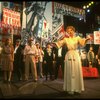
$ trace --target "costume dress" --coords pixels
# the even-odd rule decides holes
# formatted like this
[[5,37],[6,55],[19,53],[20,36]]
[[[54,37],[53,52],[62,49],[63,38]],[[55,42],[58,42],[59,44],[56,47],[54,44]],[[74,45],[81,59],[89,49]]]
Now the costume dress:
[[81,59],[80,57],[77,49],[79,45],[84,46],[85,46],[86,41],[85,40],[87,39],[83,38],[83,40],[81,37],[78,36],[74,37],[64,38],[64,39],[57,42],[55,42],[55,43],[59,49],[62,45],[66,44],[65,45],[67,46],[68,50],[68,51],[65,56],[64,71],[64,83],[63,87],[64,91],[71,92],[76,92],[81,93],[79,92],[84,91],[84,87],[83,76],[82,70]]

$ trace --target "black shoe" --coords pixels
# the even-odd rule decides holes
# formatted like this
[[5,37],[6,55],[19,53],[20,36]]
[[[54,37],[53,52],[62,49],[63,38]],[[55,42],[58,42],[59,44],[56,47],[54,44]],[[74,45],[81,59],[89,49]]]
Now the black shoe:
[[35,79],[34,82],[37,82],[37,79]]
[[80,95],[82,93],[77,92],[74,92],[75,95]]

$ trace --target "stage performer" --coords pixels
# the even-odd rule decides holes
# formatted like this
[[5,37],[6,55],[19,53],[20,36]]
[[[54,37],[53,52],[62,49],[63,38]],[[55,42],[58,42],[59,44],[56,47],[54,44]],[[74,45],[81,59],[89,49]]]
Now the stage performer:
[[65,56],[64,69],[64,81],[63,88],[64,92],[70,94],[70,95],[75,94],[80,94],[83,90],[84,92],[84,84],[82,70],[81,59],[80,57],[77,49],[79,45],[81,46],[85,46],[86,42],[91,39],[90,36],[87,36],[87,38],[82,38],[79,36],[75,36],[75,28],[73,26],[69,26],[66,28],[66,32],[69,34],[69,38],[65,38],[56,42],[55,42],[51,44],[55,47],[56,46],[58,48],[62,47],[65,44],[67,46],[68,50]]

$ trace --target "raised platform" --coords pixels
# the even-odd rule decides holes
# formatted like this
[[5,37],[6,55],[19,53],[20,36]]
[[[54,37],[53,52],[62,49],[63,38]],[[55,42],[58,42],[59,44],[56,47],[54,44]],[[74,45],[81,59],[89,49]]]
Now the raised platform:
[[[89,67],[82,67],[83,75],[84,78],[98,78],[99,76],[98,69],[94,67],[93,68]],[[64,78],[62,76],[62,72],[61,68],[59,68],[58,77],[60,79]]]
[[99,76],[99,74],[97,68],[84,67],[82,67],[83,74],[83,78],[84,77],[90,78],[88,77],[92,78],[90,77],[98,78]]

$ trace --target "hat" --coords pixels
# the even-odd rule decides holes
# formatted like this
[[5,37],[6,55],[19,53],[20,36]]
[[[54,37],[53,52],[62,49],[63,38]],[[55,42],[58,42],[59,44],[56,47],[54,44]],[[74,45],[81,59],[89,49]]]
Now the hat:
[[28,41],[33,41],[33,38],[29,38]]
[[37,41],[36,45],[40,45]]

